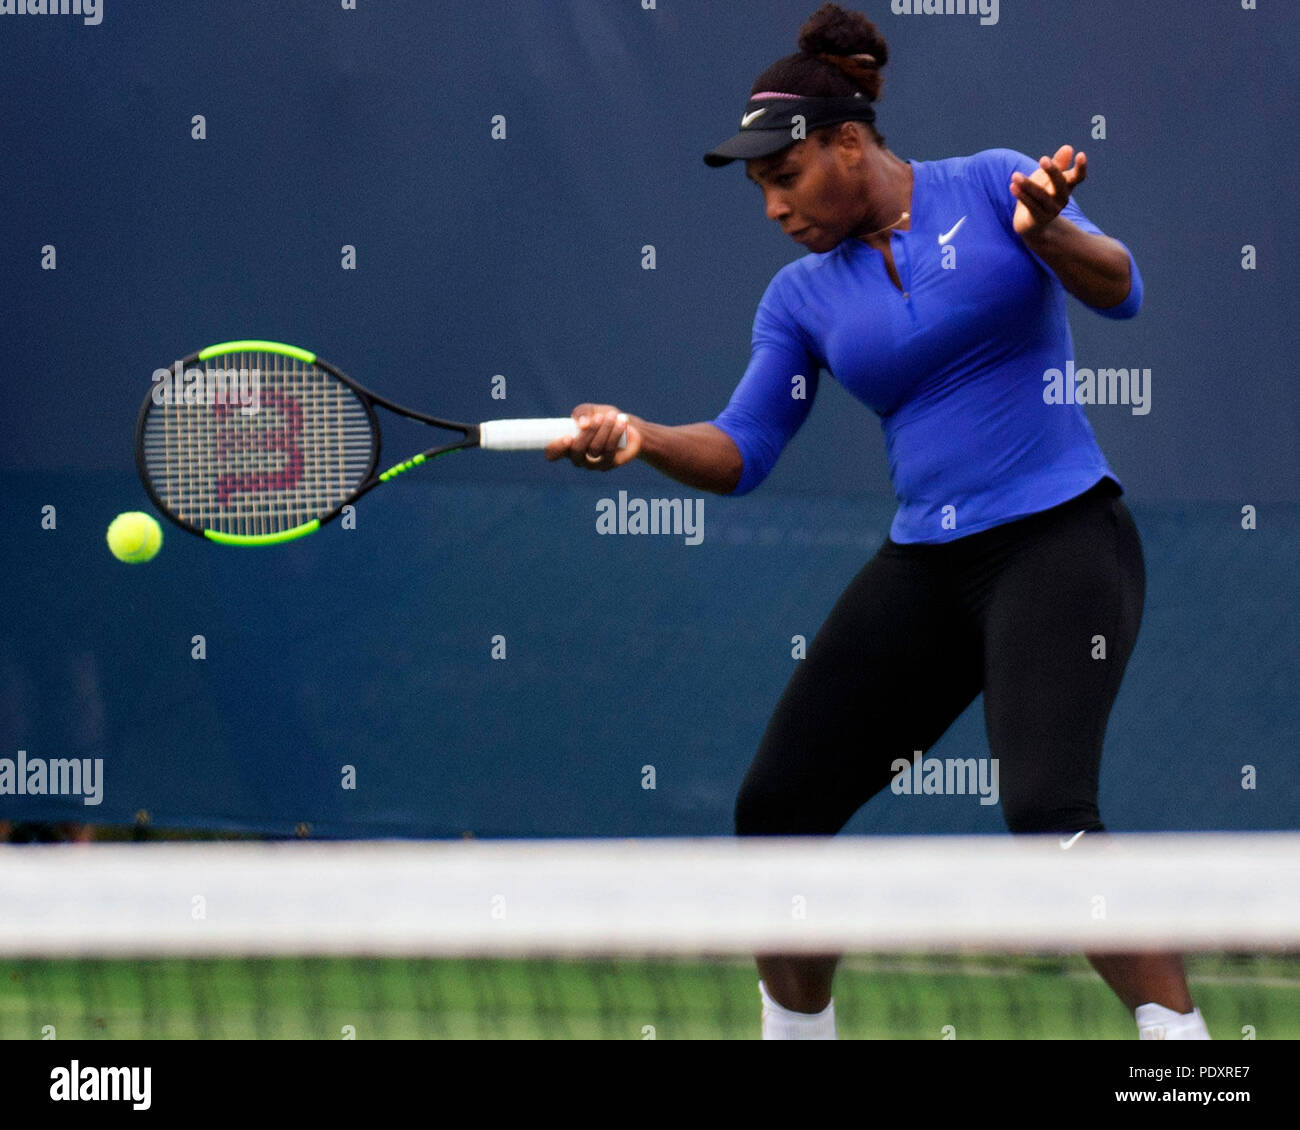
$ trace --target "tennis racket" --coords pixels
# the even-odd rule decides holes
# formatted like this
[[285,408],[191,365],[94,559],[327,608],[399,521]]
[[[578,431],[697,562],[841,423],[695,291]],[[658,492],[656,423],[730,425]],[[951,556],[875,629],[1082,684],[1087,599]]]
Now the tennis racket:
[[[240,340],[209,346],[157,372],[140,411],[135,434],[136,467],[156,508],[179,527],[218,543],[239,546],[275,546],[313,533],[374,487],[434,458],[477,447],[497,451],[542,449],[559,437],[577,435],[577,424],[570,418],[502,419],[470,425],[437,418],[396,404],[364,388],[308,350],[270,341]],[[376,406],[460,436],[380,471],[381,431]]]

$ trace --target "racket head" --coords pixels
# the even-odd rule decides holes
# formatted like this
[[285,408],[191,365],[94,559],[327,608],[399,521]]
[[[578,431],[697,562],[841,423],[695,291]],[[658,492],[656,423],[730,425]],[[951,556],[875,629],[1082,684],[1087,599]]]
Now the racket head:
[[167,518],[190,532],[224,544],[250,546],[279,544],[312,533],[375,482],[382,437],[370,394],[334,367],[302,348],[270,341],[240,340],[210,346],[158,371],[140,409],[135,436],[135,457],[140,477],[153,503]]

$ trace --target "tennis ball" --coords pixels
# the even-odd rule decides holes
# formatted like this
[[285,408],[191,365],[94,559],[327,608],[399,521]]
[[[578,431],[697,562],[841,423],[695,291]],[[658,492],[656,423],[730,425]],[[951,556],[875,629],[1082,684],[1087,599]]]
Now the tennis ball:
[[162,545],[162,530],[157,521],[151,515],[139,511],[119,514],[110,524],[107,530],[106,539],[111,552],[118,560],[129,563],[140,563],[149,561],[156,555]]

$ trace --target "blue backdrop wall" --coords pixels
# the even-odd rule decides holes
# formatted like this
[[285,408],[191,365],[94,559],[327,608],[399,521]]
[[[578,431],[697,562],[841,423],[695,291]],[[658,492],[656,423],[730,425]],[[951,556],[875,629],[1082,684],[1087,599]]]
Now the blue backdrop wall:
[[[790,50],[814,0],[386,0],[190,0],[182,5],[102,0],[102,18],[0,14],[3,174],[0,498],[0,758],[103,758],[103,800],[0,795],[0,818],[127,821],[321,835],[642,835],[727,833],[737,785],[794,663],[792,639],[812,636],[840,591],[885,536],[893,504],[877,421],[829,379],[810,418],[761,490],[741,499],[705,498],[703,539],[598,535],[601,498],[695,496],[642,464],[598,476],[530,454],[462,457],[408,476],[362,503],[356,523],[272,552],[221,550],[168,527],[163,553],[148,566],[124,567],[106,553],[103,528],[116,512],[148,506],[130,461],[134,415],[154,369],[212,341],[258,335],[305,345],[392,398],[457,419],[566,414],[579,400],[605,400],[667,424],[713,418],[744,371],[755,304],[773,273],[800,253],[770,222],[740,169],[707,170],[700,154],[731,132],[756,72]],[[1143,532],[1149,576],[1145,627],[1111,722],[1103,779],[1102,816],[1119,829],[1287,828],[1298,825],[1300,408],[1292,367],[1298,307],[1291,191],[1300,9],[1285,3],[1001,0],[996,19],[895,13],[885,0],[862,0],[892,46],[879,124],[899,157],[930,160],[1004,145],[1035,155],[1072,142],[1092,158],[1082,209],[1135,251],[1147,285],[1143,314],[1120,324],[1071,306],[1078,364],[1152,369],[1151,412],[1097,406],[1089,415]],[[883,796],[855,817],[854,831],[997,831],[1000,814],[970,798]],[[987,757],[978,702],[933,750],[938,756]],[[422,428],[387,430],[392,454],[424,444]]]

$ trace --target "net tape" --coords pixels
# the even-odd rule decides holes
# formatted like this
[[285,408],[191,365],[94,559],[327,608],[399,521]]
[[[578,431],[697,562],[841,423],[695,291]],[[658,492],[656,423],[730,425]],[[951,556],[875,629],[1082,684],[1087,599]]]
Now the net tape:
[[0,848],[0,953],[16,956],[222,954],[558,955],[1005,949],[1014,951],[1154,948],[1300,950],[1300,835],[1260,834],[1182,836],[998,837],[543,841],[417,843],[96,845]]

